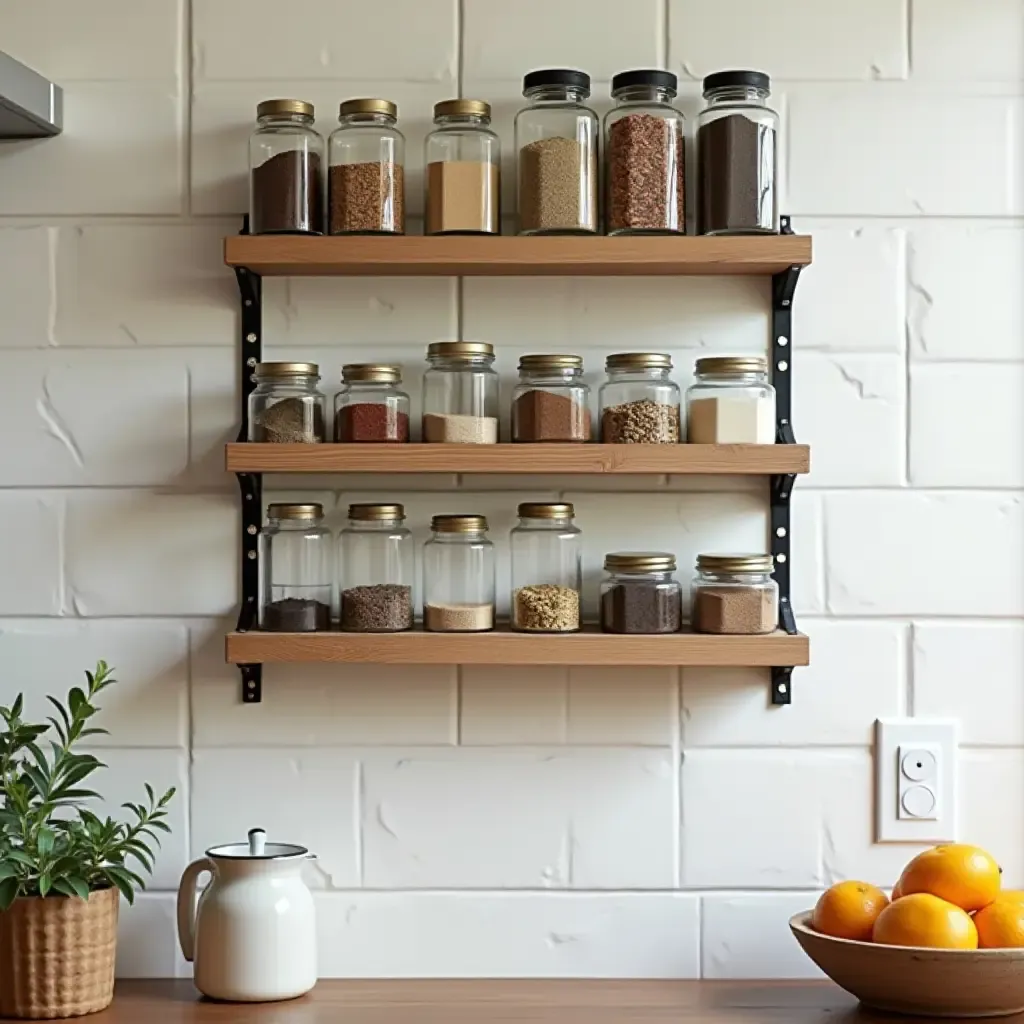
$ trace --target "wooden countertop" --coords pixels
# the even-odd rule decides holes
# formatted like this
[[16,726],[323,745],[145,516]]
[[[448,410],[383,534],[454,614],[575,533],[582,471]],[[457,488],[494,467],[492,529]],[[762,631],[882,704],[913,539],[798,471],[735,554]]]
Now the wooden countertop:
[[[340,1024],[488,1024],[500,1022],[557,1022],[561,1024],[830,1024],[912,1024],[954,1024],[954,1018],[903,1018],[860,1010],[853,999],[828,982],[602,981],[445,981],[441,980],[359,981],[326,980],[307,996],[293,1002],[256,1004],[218,1004],[201,1001],[189,981],[127,981],[119,983],[114,1003],[108,1011],[85,1018],[91,1024]],[[1024,1015],[1000,1020],[1022,1024]]]

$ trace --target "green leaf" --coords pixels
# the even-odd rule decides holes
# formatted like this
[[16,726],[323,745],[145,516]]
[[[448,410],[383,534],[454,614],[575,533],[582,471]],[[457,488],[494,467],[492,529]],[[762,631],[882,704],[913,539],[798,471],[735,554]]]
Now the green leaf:
[[73,715],[78,715],[81,707],[87,703],[86,696],[82,689],[78,687],[73,687],[68,694],[68,707]]
[[11,849],[6,853],[6,858],[21,864],[31,869],[35,868],[35,861],[28,855],[19,849]]
[[19,894],[20,886],[20,882],[14,878],[8,878],[0,881],[0,911],[7,911]]
[[45,897],[49,891],[51,886],[51,876],[45,872],[40,875],[38,884],[39,892],[41,896]]
[[0,862],[0,881],[18,876],[17,868],[15,868],[13,864],[9,863]]
[[37,847],[38,851],[41,856],[47,856],[52,852],[55,838],[53,831],[45,827],[39,830],[37,841]]
[[23,710],[23,695],[19,693],[15,699],[11,709],[11,716],[18,719],[21,715]]
[[71,876],[66,878],[55,879],[53,883],[53,889],[65,895],[71,897],[77,897],[83,900],[87,901],[89,897],[89,889],[87,884],[82,878],[75,876]]
[[132,879],[128,872],[121,868],[114,866],[108,866],[102,870],[103,876],[111,883],[116,886],[130,905],[134,903],[134,889]]

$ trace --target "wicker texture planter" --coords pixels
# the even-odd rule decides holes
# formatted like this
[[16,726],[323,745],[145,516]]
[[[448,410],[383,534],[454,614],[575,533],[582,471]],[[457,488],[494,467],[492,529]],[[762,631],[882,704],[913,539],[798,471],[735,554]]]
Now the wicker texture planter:
[[0,913],[0,1016],[28,1019],[56,1019],[80,1016],[102,1010],[112,1002],[119,902],[119,893],[115,888],[92,892],[88,901],[66,897],[25,897],[17,899],[8,911]]

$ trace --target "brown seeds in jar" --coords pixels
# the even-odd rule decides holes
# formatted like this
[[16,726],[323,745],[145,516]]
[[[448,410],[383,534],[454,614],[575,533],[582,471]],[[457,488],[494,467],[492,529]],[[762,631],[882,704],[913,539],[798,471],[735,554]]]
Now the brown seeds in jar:
[[404,187],[404,167],[400,164],[385,161],[334,165],[329,170],[330,234],[363,233],[405,233]]
[[679,443],[682,425],[678,406],[659,403],[649,399],[643,399],[609,407],[603,411],[601,423],[601,442],[614,444],[661,443]]
[[642,113],[623,116],[613,124],[609,132],[608,173],[608,229],[609,233],[636,230],[684,232],[685,226],[684,189],[684,154],[682,133],[661,117]]

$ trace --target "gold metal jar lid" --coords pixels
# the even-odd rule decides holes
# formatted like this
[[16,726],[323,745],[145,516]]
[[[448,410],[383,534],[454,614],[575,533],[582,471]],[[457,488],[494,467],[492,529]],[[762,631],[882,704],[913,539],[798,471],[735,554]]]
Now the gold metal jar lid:
[[534,372],[548,370],[583,369],[583,358],[577,355],[563,354],[528,354],[520,357],[518,367],[519,371]]
[[605,371],[626,370],[667,369],[669,370],[673,368],[671,356],[663,353],[639,352],[614,353],[606,357]]
[[756,356],[720,356],[718,357],[704,357],[697,360],[695,365],[696,373],[702,375],[729,376],[756,373],[767,373],[768,367],[767,361],[764,357]]
[[339,107],[339,118],[357,115],[371,115],[378,114],[397,119],[398,109],[394,102],[379,98],[354,98],[342,102]]
[[280,115],[297,115],[314,118],[314,105],[308,102],[295,99],[278,98],[266,100],[259,103],[257,107],[257,117]]
[[259,379],[277,379],[304,376],[319,376],[319,368],[317,364],[302,362],[263,362],[256,365],[254,369],[255,376]]
[[458,341],[429,343],[427,350],[427,357],[471,357],[484,356],[493,357],[494,353],[493,347],[490,343]]
[[405,520],[405,514],[403,504],[389,504],[357,503],[348,505],[348,516],[349,520],[369,521],[392,520]]
[[481,515],[452,514],[450,515],[436,515],[432,517],[431,528],[434,532],[449,533],[466,533],[487,531],[488,526],[486,517]]
[[674,571],[676,567],[676,559],[673,554],[662,552],[615,552],[606,554],[604,562],[605,570],[613,572],[621,571],[626,572],[655,572]]
[[572,503],[549,503],[527,502],[518,504],[517,514],[520,518],[537,519],[546,519],[569,518],[574,517],[574,507]]
[[273,503],[268,505],[267,512],[268,517],[279,519],[306,520],[318,519],[323,517],[323,509],[321,504],[317,503],[300,504],[292,503]]
[[341,377],[342,383],[364,382],[401,383],[401,367],[393,364],[345,364],[342,368]]
[[772,555],[761,553],[703,553],[698,555],[696,564],[698,571],[712,573],[771,573],[774,568],[774,561]]
[[478,116],[490,119],[491,115],[491,105],[485,101],[472,99],[460,98],[437,102],[433,109],[433,115],[435,119],[442,117],[459,116]]

